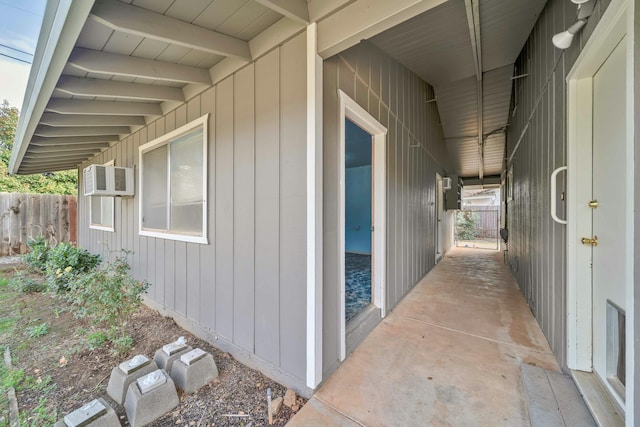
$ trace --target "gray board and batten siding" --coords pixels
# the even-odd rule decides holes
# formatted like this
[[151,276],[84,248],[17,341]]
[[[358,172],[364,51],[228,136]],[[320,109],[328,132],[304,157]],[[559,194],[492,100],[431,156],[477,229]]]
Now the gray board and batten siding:
[[435,176],[437,172],[444,176],[449,160],[436,104],[424,102],[434,98],[433,88],[416,75],[370,43],[364,42],[324,61],[323,72],[324,91],[323,98],[324,141],[323,148],[323,238],[324,244],[323,265],[323,379],[327,378],[339,365],[340,345],[339,248],[339,157],[338,125],[339,107],[338,90],[342,90],[387,128],[386,149],[387,230],[386,275],[387,310],[391,310],[435,265]]
[[[512,158],[508,165],[513,167],[513,200],[508,202],[507,225],[509,231],[508,260],[520,288],[561,366],[566,370],[567,363],[566,300],[566,227],[553,221],[550,215],[550,175],[556,168],[566,165],[566,98],[567,92],[566,77],[611,0],[599,0],[584,30],[577,35],[571,47],[564,51],[554,47],[551,41],[553,35],[563,31],[576,20],[576,4],[563,0],[550,0],[543,10],[515,64],[515,74],[529,74],[524,78],[515,80],[507,139],[507,159]],[[566,214],[565,202],[559,198],[566,185],[566,174],[561,173],[558,180],[558,215],[564,219]]]
[[89,229],[88,198],[81,195],[79,205],[80,245],[95,253],[123,249],[132,250],[135,254],[129,257],[134,277],[148,280],[152,285],[147,296],[148,305],[174,317],[181,325],[229,352],[242,361],[307,395],[306,380],[306,33],[302,33],[258,59],[189,101],[121,141],[82,166],[114,160],[116,166],[134,167],[139,176],[138,147],[208,113],[208,245],[138,235],[139,197],[115,199],[115,232]]

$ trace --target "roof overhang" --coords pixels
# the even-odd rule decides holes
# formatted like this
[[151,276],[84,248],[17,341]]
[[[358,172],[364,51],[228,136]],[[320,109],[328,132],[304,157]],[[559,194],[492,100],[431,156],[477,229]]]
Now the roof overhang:
[[30,141],[33,136],[40,119],[51,96],[64,67],[94,3],[93,0],[78,1],[66,0],[49,0],[46,5],[41,29],[27,86],[25,98],[17,129],[14,146],[10,160],[9,169],[11,173],[18,173]]

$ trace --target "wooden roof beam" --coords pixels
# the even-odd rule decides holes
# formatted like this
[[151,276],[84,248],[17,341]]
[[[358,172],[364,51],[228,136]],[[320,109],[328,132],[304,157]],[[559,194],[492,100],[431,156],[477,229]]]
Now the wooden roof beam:
[[76,115],[68,114],[48,113],[44,113],[40,120],[40,124],[51,126],[62,127],[85,126],[142,126],[146,125],[144,117],[140,116],[131,116],[115,115],[105,116],[80,114]]
[[54,163],[47,167],[43,166],[34,166],[30,167],[26,166],[21,166],[18,171],[18,174],[23,175],[39,174],[45,172],[50,172],[77,169],[79,163],[59,164]]
[[160,104],[135,102],[101,101],[59,99],[53,98],[48,104],[45,111],[63,114],[111,115],[146,116],[162,116],[162,111]]
[[161,61],[134,57],[82,48],[75,48],[67,62],[69,66],[88,72],[111,76],[115,75],[180,83],[193,83],[211,85],[211,80],[208,69],[178,64],[173,64]]
[[71,164],[78,164],[84,161],[92,155],[88,154],[83,154],[72,156],[47,156],[42,154],[29,156],[26,154],[23,160],[22,164],[27,165],[47,165],[52,163]]
[[109,143],[88,143],[84,144],[63,144],[55,145],[51,144],[44,146],[33,146],[29,148],[28,152],[33,153],[65,152],[80,151],[95,152],[99,152],[104,149],[109,147]]
[[62,127],[38,126],[33,135],[44,137],[66,137],[85,136],[108,135],[116,134],[121,135],[125,135],[130,133],[130,128],[127,126],[104,126],[82,127]]
[[114,30],[189,48],[204,52],[251,61],[251,57],[248,42],[183,21],[138,7],[126,4],[116,0],[97,0],[89,17]]
[[55,89],[71,95],[121,98],[126,99],[133,99],[155,101],[173,101],[184,102],[185,98],[181,88],[165,86],[142,84],[100,79],[94,79],[69,76],[62,76],[59,81]]
[[118,142],[120,139],[119,135],[115,135],[110,135],[83,136],[71,137],[41,137],[35,136],[30,140],[30,145],[39,146],[45,146],[63,144],[82,144],[86,143],[99,144],[107,144],[108,147],[113,142]]
[[60,157],[77,156],[90,156],[95,155],[102,151],[102,150],[94,148],[95,149],[75,150],[59,150],[55,152],[48,151],[33,151],[33,149],[28,150],[26,155],[28,159],[30,155],[37,156],[45,156],[48,158],[53,155]]
[[306,0],[254,0],[258,3],[300,24],[305,26],[310,23],[307,2]]

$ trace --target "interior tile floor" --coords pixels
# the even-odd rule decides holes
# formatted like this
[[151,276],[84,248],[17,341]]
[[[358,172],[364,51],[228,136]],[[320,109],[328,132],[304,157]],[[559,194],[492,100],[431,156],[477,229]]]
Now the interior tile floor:
[[394,308],[316,393],[288,425],[294,426],[530,426],[520,374],[521,363],[559,372],[559,367],[543,335],[502,258],[502,252],[475,249],[455,248]]

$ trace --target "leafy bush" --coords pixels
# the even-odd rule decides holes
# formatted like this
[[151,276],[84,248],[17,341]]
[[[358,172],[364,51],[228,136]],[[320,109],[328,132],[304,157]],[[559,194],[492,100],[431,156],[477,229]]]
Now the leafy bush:
[[131,348],[133,344],[133,339],[130,335],[121,336],[116,337],[112,340],[114,353],[118,355],[123,355],[127,353]]
[[19,292],[24,293],[33,293],[42,292],[46,290],[46,284],[40,281],[33,278],[28,271],[24,270],[17,270],[11,278],[8,283],[11,288]]
[[90,350],[94,350],[103,347],[107,340],[107,336],[101,331],[97,331],[92,333],[87,336],[87,345]]
[[43,236],[37,236],[39,237],[28,239],[27,245],[29,248],[29,252],[24,255],[23,259],[30,268],[41,272],[45,272],[46,265],[50,248],[50,246]]
[[127,328],[130,318],[140,307],[142,303],[142,296],[148,289],[150,285],[147,281],[140,282],[129,275],[130,266],[127,262],[126,253],[122,256],[117,256],[115,260],[85,274],[79,274],[69,284],[69,291],[63,296],[73,305],[76,316],[83,317],[88,316],[98,323],[104,323],[111,329],[109,336],[119,354],[125,353],[131,345],[132,340],[127,334]]
[[49,328],[47,324],[46,323],[42,323],[28,328],[28,334],[30,338],[36,338],[41,337],[49,333]]
[[100,255],[93,255],[83,248],[78,248],[67,242],[63,242],[54,247],[49,250],[48,257],[46,264],[46,274],[49,289],[56,292],[66,291],[70,283],[78,276],[95,270],[101,259]]
[[473,240],[476,238],[477,234],[476,226],[480,218],[478,213],[470,211],[458,211],[456,215],[456,240]]

